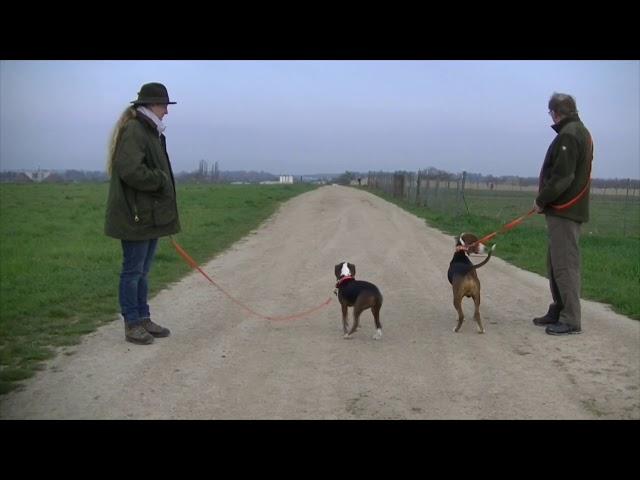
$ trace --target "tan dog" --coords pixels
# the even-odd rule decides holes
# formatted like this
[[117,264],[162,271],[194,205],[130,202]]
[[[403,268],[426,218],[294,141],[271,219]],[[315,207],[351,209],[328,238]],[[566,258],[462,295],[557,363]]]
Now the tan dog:
[[479,242],[475,235],[463,232],[460,236],[455,238],[456,242],[456,251],[450,264],[448,272],[448,278],[453,290],[453,300],[454,306],[458,314],[458,322],[453,332],[459,332],[464,319],[464,314],[462,310],[462,299],[465,297],[470,297],[474,300],[475,306],[474,318],[477,324],[478,329],[478,333],[484,333],[484,328],[481,319],[479,310],[480,300],[480,283],[476,270],[486,264],[489,260],[495,247],[494,244],[488,252],[488,256],[481,264],[474,265],[469,258],[470,253],[482,254],[487,252],[485,245]]

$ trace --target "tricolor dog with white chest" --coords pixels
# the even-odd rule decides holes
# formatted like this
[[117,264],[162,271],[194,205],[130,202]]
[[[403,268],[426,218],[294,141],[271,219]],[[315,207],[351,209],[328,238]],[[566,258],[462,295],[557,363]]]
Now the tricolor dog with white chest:
[[[382,329],[379,316],[380,309],[382,305],[383,298],[381,293],[377,286],[369,282],[357,280],[355,279],[356,269],[355,265],[347,262],[341,262],[335,266],[334,272],[337,280],[335,293],[336,293],[341,306],[344,338],[347,339],[358,329],[360,314],[365,310],[371,308],[375,323],[376,332],[373,338],[377,340],[382,338]],[[348,312],[348,307],[353,307],[353,324],[350,331],[347,318]]]

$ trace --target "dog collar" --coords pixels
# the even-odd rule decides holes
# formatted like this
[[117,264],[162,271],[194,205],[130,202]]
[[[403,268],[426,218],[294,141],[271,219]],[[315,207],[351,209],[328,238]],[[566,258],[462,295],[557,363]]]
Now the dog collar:
[[338,288],[342,283],[346,283],[347,281],[354,280],[354,277],[352,276],[343,276],[336,284],[336,288]]

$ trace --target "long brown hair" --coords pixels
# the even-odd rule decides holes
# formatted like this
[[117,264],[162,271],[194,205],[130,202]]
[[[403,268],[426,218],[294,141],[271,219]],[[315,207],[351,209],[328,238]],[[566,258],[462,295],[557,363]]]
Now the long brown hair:
[[107,169],[107,173],[110,177],[112,173],[113,163],[117,145],[124,125],[130,120],[136,117],[136,111],[135,106],[128,106],[123,112],[116,123],[113,129],[108,147]]

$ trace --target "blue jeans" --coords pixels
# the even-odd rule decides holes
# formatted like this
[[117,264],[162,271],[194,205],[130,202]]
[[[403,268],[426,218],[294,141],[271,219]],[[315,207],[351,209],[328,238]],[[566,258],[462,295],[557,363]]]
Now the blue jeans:
[[127,326],[133,326],[140,323],[145,318],[150,318],[150,311],[147,301],[148,289],[147,276],[156,250],[158,239],[153,239],[142,241],[130,241],[122,240],[123,262],[119,288],[119,298],[121,313]]

